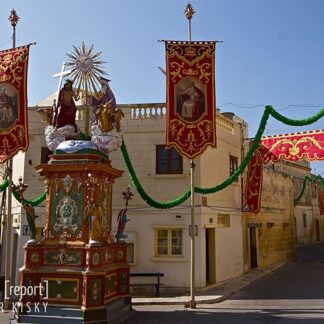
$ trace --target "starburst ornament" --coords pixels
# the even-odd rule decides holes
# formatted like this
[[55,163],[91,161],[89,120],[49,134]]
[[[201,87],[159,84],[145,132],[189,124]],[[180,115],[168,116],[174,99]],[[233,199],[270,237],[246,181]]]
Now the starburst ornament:
[[102,66],[105,62],[100,59],[101,52],[95,52],[92,44],[89,48],[82,41],[82,45],[78,47],[73,46],[73,51],[71,54],[67,54],[68,59],[65,66],[70,67],[71,71],[69,77],[73,82],[74,86],[79,89],[84,89],[85,91],[96,92],[99,87],[98,83],[101,77],[108,74],[103,71]]
[[15,27],[17,24],[19,20],[20,19],[18,15],[14,9],[12,9],[10,13],[10,14],[9,18],[8,18],[12,26]]
[[184,12],[188,20],[191,20],[192,18],[195,13],[195,12],[191,4],[188,2],[187,4]]

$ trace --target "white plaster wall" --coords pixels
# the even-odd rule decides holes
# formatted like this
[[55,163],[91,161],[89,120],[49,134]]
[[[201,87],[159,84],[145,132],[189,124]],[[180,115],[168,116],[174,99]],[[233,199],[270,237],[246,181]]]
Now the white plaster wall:
[[243,272],[243,235],[241,221],[241,216],[240,212],[235,214],[231,214],[230,219],[231,226],[223,228],[217,228],[216,231],[216,282],[222,281],[241,275]]
[[[136,264],[130,268],[132,272],[163,272],[166,276],[161,280],[166,286],[181,287],[188,287],[190,280],[190,238],[188,232],[188,226],[190,222],[190,199],[179,206],[168,210],[160,210],[149,207],[132,188],[135,195],[130,203],[128,216],[132,220],[127,224],[126,231],[136,232]],[[189,160],[184,158],[183,168],[184,172],[180,175],[155,175],[155,145],[165,144],[165,118],[158,118],[131,120],[129,111],[125,110],[126,117],[123,121],[123,132],[128,151],[136,173],[146,192],[155,199],[162,201],[173,199],[188,189],[190,185],[190,175]],[[207,149],[202,158],[194,159],[197,165],[195,175],[195,185],[202,187],[214,186],[229,177],[229,154],[237,156],[240,163],[240,151],[241,147],[239,127],[235,126],[233,134],[221,129],[217,130],[218,142],[217,149]],[[231,217],[231,227],[218,229],[216,234],[217,280],[223,280],[243,273],[242,261],[242,234],[241,215],[233,213]],[[33,199],[44,191],[43,177],[39,176],[34,170],[34,166],[40,163],[41,147],[45,146],[44,135],[44,126],[35,108],[29,110],[30,147],[26,154],[21,156],[16,164],[29,188],[25,198]],[[183,255],[181,259],[164,261],[154,258],[154,225],[184,226],[183,235]],[[196,215],[195,219],[199,229],[196,239],[196,286],[201,287],[205,285],[205,226],[209,221],[209,214],[214,212],[208,207],[201,207],[201,194],[195,194]],[[208,206],[215,206],[238,209],[241,205],[240,181],[231,185],[226,189],[216,194],[208,195]],[[131,182],[126,171],[122,178],[116,179],[113,191],[113,221],[112,228],[116,230],[116,219],[118,212],[124,205],[121,194]],[[112,166],[118,169],[125,170],[124,162],[120,151],[111,153]],[[19,266],[23,265],[23,251],[22,247],[29,237],[20,237],[19,244]],[[35,211],[41,217],[36,221],[39,225],[44,224],[44,203]],[[175,214],[184,216],[181,221],[174,219]],[[27,223],[23,216],[22,225]],[[27,164],[30,158],[32,165]]]

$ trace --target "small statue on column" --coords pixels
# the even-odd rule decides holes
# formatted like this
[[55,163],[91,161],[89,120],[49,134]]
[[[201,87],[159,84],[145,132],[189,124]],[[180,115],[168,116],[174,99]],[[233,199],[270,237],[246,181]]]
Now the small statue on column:
[[36,243],[36,236],[37,232],[35,222],[35,220],[38,216],[35,214],[35,210],[33,206],[24,199],[24,194],[26,191],[28,187],[28,185],[23,183],[22,177],[21,176],[18,180],[18,184],[17,185],[13,184],[13,190],[19,195],[20,201],[26,213],[26,216],[30,232],[30,239],[27,243],[27,244],[31,244]]
[[127,222],[130,221],[127,217],[127,213],[128,201],[131,200],[134,195],[130,190],[130,186],[128,186],[126,191],[122,192],[123,198],[125,201],[125,208],[121,209],[118,215],[117,220],[118,223],[117,228],[117,232],[115,236],[117,241],[121,240],[123,237],[123,235]]

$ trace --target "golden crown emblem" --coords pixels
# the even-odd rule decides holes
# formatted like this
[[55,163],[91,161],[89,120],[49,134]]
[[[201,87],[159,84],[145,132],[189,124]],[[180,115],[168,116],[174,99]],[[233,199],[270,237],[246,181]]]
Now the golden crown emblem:
[[188,47],[186,48],[185,49],[186,55],[192,56],[196,55],[196,49],[193,47]]

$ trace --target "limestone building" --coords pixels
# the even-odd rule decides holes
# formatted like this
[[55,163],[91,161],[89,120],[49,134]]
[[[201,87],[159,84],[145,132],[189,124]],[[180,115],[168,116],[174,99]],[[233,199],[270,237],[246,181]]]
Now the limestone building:
[[305,176],[311,177],[311,172],[310,163],[306,161],[295,162],[282,161],[269,165],[263,166],[263,178],[261,206],[259,213],[254,213],[244,210],[244,266],[246,273],[254,268],[263,267],[293,258],[295,246],[319,242],[324,240],[323,234],[324,226],[324,215],[320,215],[319,200],[319,187],[315,184],[308,183],[302,197],[296,201],[301,192]]
[[[175,287],[188,287],[190,270],[190,239],[188,229],[190,221],[190,200],[177,207],[165,210],[154,209],[146,204],[140,197],[133,187],[135,195],[129,206],[128,216],[131,220],[126,226],[126,233],[129,244],[129,261],[132,266],[131,272],[164,272],[163,285]],[[240,178],[224,190],[207,196],[195,195],[195,222],[197,230],[196,243],[196,286],[202,287],[209,283],[219,282],[243,274],[243,238],[241,206],[242,190]],[[124,138],[130,157],[139,180],[147,193],[155,199],[161,201],[173,199],[188,189],[190,185],[190,169],[188,160],[179,156],[175,150],[165,150],[165,104],[143,104],[141,105],[120,105],[126,115],[122,125]],[[217,112],[217,149],[208,148],[202,156],[196,159],[195,185],[202,188],[211,187],[226,180],[237,167],[242,157],[242,138],[247,134],[247,125],[233,114],[226,117]],[[17,155],[14,159],[13,181],[17,182],[20,175],[29,186],[25,199],[33,199],[44,192],[44,179],[36,173],[34,167],[41,163],[46,163],[49,153],[44,140],[44,125],[37,111],[39,107],[49,106],[52,101],[50,97],[47,101],[39,102],[37,107],[29,108],[29,122],[30,144],[28,151]],[[18,283],[18,268],[22,266],[23,256],[23,246],[29,238],[27,222],[19,203],[14,200],[13,216],[12,277]],[[117,227],[116,220],[118,211],[125,206],[121,194],[131,182],[126,170],[124,176],[116,182],[114,187],[113,214],[113,230]],[[36,208],[38,233],[41,237],[44,222],[44,203]],[[125,170],[124,162],[120,151],[111,153],[112,166]],[[83,127],[83,119],[84,109],[80,108],[78,114],[79,127]]]
[[[265,168],[261,210],[260,214],[242,213],[243,185],[242,177],[218,193],[207,195],[195,194],[196,251],[196,286],[201,287],[240,275],[254,267],[261,267],[292,257],[294,244],[300,240],[299,223],[303,213],[310,215],[308,206],[294,205],[294,199],[300,191],[291,177],[302,177],[310,172],[309,165],[301,165],[297,167],[288,163],[279,163]],[[190,199],[173,209],[156,209],[145,203],[133,187],[135,195],[130,203],[126,231],[131,272],[158,272],[165,273],[162,281],[165,287],[189,287],[190,277],[190,239],[189,235],[190,213]],[[119,105],[125,114],[122,124],[124,140],[137,177],[147,194],[157,201],[172,200],[190,188],[190,171],[189,160],[178,155],[175,150],[165,150],[165,104],[152,104]],[[247,124],[233,114],[217,112],[217,149],[208,148],[200,157],[196,158],[195,187],[208,188],[221,183],[236,169],[245,153],[243,142],[247,135]],[[29,186],[25,199],[33,199],[44,192],[44,179],[36,173],[34,166],[47,162],[49,153],[44,140],[44,124],[36,109],[40,107],[50,106],[53,98],[48,99],[29,109],[29,122],[30,144],[28,151],[17,155],[14,159],[13,181],[17,182],[20,175]],[[27,222],[19,203],[13,200],[12,257],[12,278],[18,283],[18,270],[23,264],[23,246],[29,238]],[[113,202],[113,231],[117,228],[117,216],[120,209],[125,208],[121,193],[131,184],[121,152],[117,151],[110,155],[114,167],[125,171],[124,176],[117,181],[114,187]],[[36,207],[38,235],[41,237],[44,221],[44,203]],[[324,222],[319,213],[313,216],[305,216],[316,221],[307,225],[314,228],[318,218],[320,230],[320,240],[324,239]],[[84,128],[84,107],[79,107],[77,116],[79,127]],[[314,241],[315,230],[313,228],[312,236]]]

